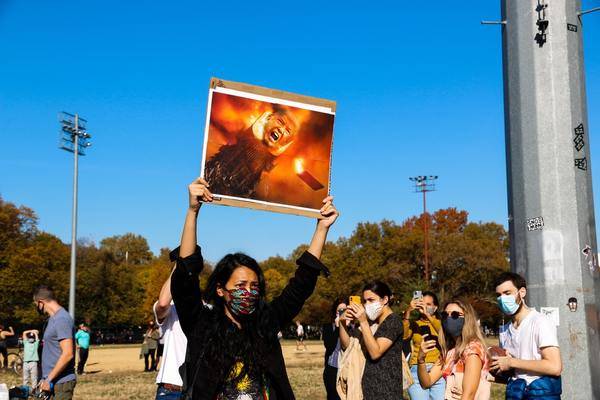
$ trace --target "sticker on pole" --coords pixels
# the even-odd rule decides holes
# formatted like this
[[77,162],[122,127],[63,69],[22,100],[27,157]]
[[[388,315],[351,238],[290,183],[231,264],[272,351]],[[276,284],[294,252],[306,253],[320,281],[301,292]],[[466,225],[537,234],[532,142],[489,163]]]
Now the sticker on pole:
[[555,326],[559,326],[559,308],[555,307],[541,307],[540,310],[541,314],[545,315]]

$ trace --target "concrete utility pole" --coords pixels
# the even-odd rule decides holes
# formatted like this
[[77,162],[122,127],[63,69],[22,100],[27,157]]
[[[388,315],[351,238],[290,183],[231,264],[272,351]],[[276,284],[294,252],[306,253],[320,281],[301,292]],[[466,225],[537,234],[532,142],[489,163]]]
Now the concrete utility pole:
[[528,282],[527,303],[550,314],[558,314],[558,332],[564,367],[563,376],[563,399],[600,399],[600,274],[597,257],[596,231],[592,187],[583,57],[580,0],[503,0],[502,8],[503,54],[504,67],[505,111],[511,269],[525,276]]
[[86,130],[86,120],[78,116],[78,114],[74,115],[64,112],[60,116],[61,129],[60,148],[74,154],[73,191],[72,220],[71,254],[70,273],[69,300],[69,313],[74,320],[75,318],[75,299],[76,279],[77,217],[78,195],[78,155],[85,156],[85,149],[92,145],[88,140],[92,137]]

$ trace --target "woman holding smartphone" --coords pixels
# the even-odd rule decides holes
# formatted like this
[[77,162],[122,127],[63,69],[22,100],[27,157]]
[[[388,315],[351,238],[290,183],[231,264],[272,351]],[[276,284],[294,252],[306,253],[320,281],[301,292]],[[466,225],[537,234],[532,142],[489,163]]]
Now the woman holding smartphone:
[[[411,400],[444,400],[445,384],[445,380],[440,380],[428,388],[424,388],[419,383],[417,367],[417,361],[420,347],[424,336],[428,334],[430,339],[437,339],[442,329],[442,324],[437,312],[439,304],[438,299],[435,293],[428,291],[416,291],[408,308],[405,312],[403,321],[404,331],[404,335],[403,339],[411,342],[411,356],[408,362],[414,382],[408,389],[408,392]],[[439,348],[435,348],[426,355],[425,366],[428,370],[432,368],[440,356]],[[415,311],[419,312],[416,319],[411,319],[411,314]]]
[[351,300],[342,317],[339,330],[341,347],[345,350],[350,344],[350,334],[346,325],[345,320],[353,321],[358,328],[353,330],[352,335],[360,339],[366,362],[362,379],[363,399],[368,400],[394,400],[401,399],[403,395],[402,382],[402,342],[403,328],[401,317],[392,311],[391,306],[393,299],[392,293],[388,285],[379,281],[375,281],[364,286],[362,297],[364,301],[364,305]]
[[487,351],[487,347],[478,323],[478,318],[472,306],[456,299],[447,303],[442,314],[443,331],[439,338],[442,351],[434,366],[428,370],[426,366],[426,357],[436,349],[437,342],[426,337],[422,343],[418,355],[418,378],[423,388],[430,388],[437,382],[446,380],[445,400],[490,400],[491,383],[487,379],[489,372],[489,357]]

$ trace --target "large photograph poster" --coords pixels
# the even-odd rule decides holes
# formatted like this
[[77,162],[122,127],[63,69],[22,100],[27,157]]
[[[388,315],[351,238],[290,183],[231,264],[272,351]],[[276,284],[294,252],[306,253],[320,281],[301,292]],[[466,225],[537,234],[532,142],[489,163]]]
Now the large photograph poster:
[[245,207],[316,217],[323,200],[329,193],[335,102],[232,82],[224,81],[213,78],[210,88],[205,133],[201,176],[209,183],[211,192],[215,195],[215,204]]

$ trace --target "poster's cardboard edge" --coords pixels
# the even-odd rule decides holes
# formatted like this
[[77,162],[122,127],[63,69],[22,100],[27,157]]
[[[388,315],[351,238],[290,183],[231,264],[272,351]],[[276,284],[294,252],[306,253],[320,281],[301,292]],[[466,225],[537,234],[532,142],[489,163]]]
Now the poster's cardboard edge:
[[212,202],[208,202],[205,204],[228,206],[242,208],[247,208],[262,211],[277,212],[279,213],[295,215],[313,218],[321,218],[320,210],[302,209],[291,206],[287,206],[274,203],[249,201],[239,198],[228,198],[216,196],[220,198]]
[[292,101],[330,108],[333,113],[335,113],[337,104],[335,101],[309,96],[297,94],[280,90],[267,88],[263,87],[239,82],[229,81],[213,77],[211,77],[209,88],[213,89],[217,87],[222,87],[240,91]]

